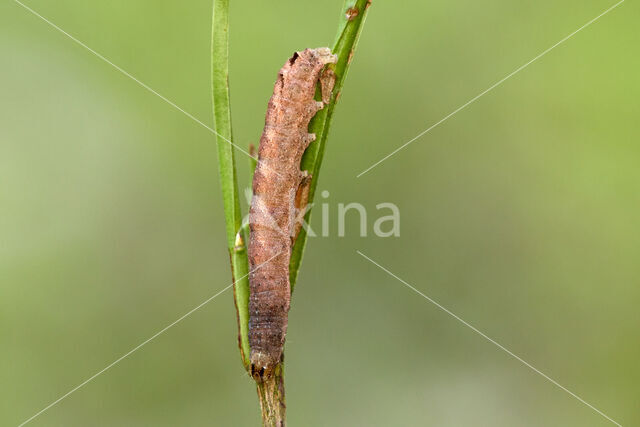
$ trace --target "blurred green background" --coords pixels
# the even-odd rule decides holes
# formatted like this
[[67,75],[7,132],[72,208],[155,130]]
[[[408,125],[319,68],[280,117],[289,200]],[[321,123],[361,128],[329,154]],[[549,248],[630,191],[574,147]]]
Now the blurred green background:
[[[623,425],[640,425],[640,278],[639,57],[638,3],[630,0],[358,180],[355,175],[614,4],[607,1],[374,1],[335,119],[318,190],[330,191],[331,237],[310,239],[292,306],[286,354],[288,418],[291,426],[605,426],[611,423],[356,254],[362,251]],[[14,427],[230,283],[214,135],[13,2],[3,0],[0,11],[0,424]],[[240,367],[232,293],[228,291],[31,422],[32,426],[252,426],[260,424],[255,389]],[[132,1],[28,0],[28,5],[207,124],[212,124],[209,76],[211,1]],[[294,50],[332,44],[342,1],[231,1],[231,82],[236,143],[245,147],[259,138],[277,70]],[[360,202],[370,210],[370,231],[380,202],[394,202],[401,210],[401,238],[360,237],[354,214],[345,238],[338,238],[335,220],[339,203]],[[240,185],[247,188],[248,161],[238,154]]]

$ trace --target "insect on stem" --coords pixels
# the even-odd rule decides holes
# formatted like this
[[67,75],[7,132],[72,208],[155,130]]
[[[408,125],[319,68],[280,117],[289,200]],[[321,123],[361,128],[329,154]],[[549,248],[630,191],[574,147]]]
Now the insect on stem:
[[[250,363],[250,372],[258,381],[270,378],[281,361],[288,322],[290,299],[289,265],[293,243],[300,229],[308,198],[310,181],[309,174],[300,170],[301,158],[308,145],[315,139],[315,135],[308,133],[309,122],[329,100],[335,77],[332,71],[324,71],[326,64],[335,63],[337,59],[327,47],[296,52],[284,65],[278,74],[273,93],[268,105],[264,128],[259,147],[259,158],[253,178],[253,195],[249,218],[250,229],[249,258],[250,266],[258,265],[275,254],[280,253],[270,264],[250,275],[249,323]],[[319,81],[322,87],[323,101],[316,101],[315,94]]]

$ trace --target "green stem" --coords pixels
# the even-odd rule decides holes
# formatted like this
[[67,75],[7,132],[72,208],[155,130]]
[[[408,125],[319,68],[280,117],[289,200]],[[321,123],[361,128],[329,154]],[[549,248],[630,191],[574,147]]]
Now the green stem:
[[[309,133],[316,133],[316,141],[309,146],[302,159],[301,169],[306,170],[311,174],[312,179],[309,197],[309,206],[313,202],[326,143],[334,111],[337,103],[357,45],[365,20],[371,0],[345,0],[339,22],[337,35],[333,48],[333,53],[339,57],[334,69],[336,76],[336,81],[329,104],[314,117],[309,127]],[[295,286],[307,239],[307,232],[302,228],[293,248],[290,264],[290,280],[292,293]],[[305,222],[310,225],[311,209],[305,215]]]
[[249,296],[248,261],[245,240],[241,232],[242,218],[240,207],[235,165],[231,120],[228,69],[229,19],[229,0],[214,0],[212,38],[212,80],[214,121],[217,134],[218,161],[225,215],[227,241],[234,284],[234,298],[237,311],[237,318],[239,331],[238,338],[242,359],[246,368],[249,364],[248,320],[249,316],[248,308]]

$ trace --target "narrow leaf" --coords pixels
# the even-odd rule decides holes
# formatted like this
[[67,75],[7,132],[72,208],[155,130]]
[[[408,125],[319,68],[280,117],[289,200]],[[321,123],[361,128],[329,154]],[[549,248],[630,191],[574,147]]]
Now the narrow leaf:
[[248,309],[249,297],[248,262],[245,240],[241,231],[242,223],[242,214],[240,209],[239,196],[236,174],[231,121],[228,69],[229,17],[229,0],[214,0],[213,24],[212,33],[212,80],[214,121],[217,134],[218,161],[225,215],[227,241],[234,283],[234,296],[237,314],[239,333],[239,344],[244,365],[248,367],[249,359],[248,327],[249,315]]
[[[309,127],[309,131],[316,134],[316,141],[311,144],[304,154],[300,168],[309,172],[313,176],[309,196],[309,206],[313,202],[326,142],[335,107],[337,103],[357,45],[358,40],[362,30],[371,0],[345,0],[339,22],[336,39],[332,52],[338,56],[338,62],[333,66],[336,77],[336,82],[332,94],[330,103],[314,117]],[[290,264],[290,274],[291,290],[293,291],[302,260],[307,238],[307,232],[303,228],[300,233],[293,248]],[[309,209],[305,217],[305,222],[310,225],[311,210]]]

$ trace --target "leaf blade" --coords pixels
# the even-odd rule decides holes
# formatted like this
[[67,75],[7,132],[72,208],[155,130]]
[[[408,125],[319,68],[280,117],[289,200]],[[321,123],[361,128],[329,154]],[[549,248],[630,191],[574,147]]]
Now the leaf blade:
[[229,0],[214,0],[212,27],[212,90],[214,122],[217,134],[218,164],[224,207],[227,242],[234,285],[234,300],[237,312],[238,332],[238,338],[243,364],[247,367],[249,363],[250,348],[248,339],[249,305],[249,295],[248,262],[246,246],[241,230],[242,224],[242,213],[240,207],[234,153],[231,118],[228,63],[229,59],[228,47],[229,43]]
[[[301,163],[301,169],[309,172],[312,176],[312,180],[309,195],[309,206],[313,203],[326,143],[334,111],[337,103],[366,19],[371,0],[345,0],[340,17],[336,39],[332,51],[339,58],[334,67],[336,80],[329,104],[314,117],[309,127],[309,131],[316,134],[316,141],[306,150]],[[304,253],[308,235],[307,231],[303,228],[297,238],[292,252],[289,271],[290,275],[291,291],[293,292]],[[305,224],[310,224],[312,210],[310,208],[305,216]]]

